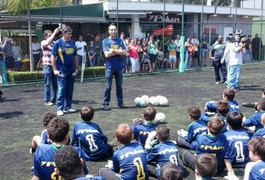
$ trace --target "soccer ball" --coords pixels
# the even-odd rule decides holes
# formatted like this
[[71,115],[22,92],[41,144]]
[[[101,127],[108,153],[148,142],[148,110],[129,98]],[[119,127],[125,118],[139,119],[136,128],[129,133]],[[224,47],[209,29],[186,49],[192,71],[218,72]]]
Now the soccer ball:
[[149,96],[145,95],[144,95],[140,98],[144,99],[148,104],[149,98]]
[[157,106],[159,105],[159,101],[158,100],[155,96],[151,96],[149,99],[149,103],[152,105]]
[[148,100],[141,98],[140,101],[139,105],[142,107],[146,107],[148,104]]
[[141,97],[136,97],[134,100],[134,102],[136,106],[140,106]]
[[155,121],[155,122],[159,124],[160,123],[165,123],[166,121],[166,117],[164,113],[160,112],[158,112],[157,114],[156,112]]
[[164,96],[163,96],[159,98],[159,104],[162,106],[168,106],[169,103],[167,98]]

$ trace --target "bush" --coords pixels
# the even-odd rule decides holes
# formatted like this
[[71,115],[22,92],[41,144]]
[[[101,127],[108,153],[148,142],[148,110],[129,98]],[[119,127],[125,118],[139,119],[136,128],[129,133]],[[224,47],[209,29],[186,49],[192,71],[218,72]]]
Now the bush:
[[[42,71],[41,69],[38,73],[37,71],[31,72],[25,71],[21,72],[17,71],[12,71],[8,72],[9,82],[12,83],[21,83],[28,82],[41,81],[43,80],[43,76]],[[93,67],[85,68],[84,74],[84,78],[87,78],[94,77],[94,72],[97,77],[104,76],[105,72],[105,68],[104,66],[100,66],[98,67]],[[81,75],[81,70],[79,70],[77,77],[79,79]]]

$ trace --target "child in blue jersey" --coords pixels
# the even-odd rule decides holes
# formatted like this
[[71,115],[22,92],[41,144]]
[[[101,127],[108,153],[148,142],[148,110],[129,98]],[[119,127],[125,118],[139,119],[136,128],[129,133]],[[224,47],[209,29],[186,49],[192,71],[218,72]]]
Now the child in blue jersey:
[[245,167],[246,163],[250,162],[249,161],[248,147],[248,143],[251,137],[251,134],[246,131],[242,126],[242,122],[243,116],[242,114],[236,111],[228,113],[227,120],[228,125],[230,130],[224,133],[228,141],[229,146],[228,146],[226,158],[227,157],[229,158],[231,162],[233,167]]
[[208,121],[209,123],[210,118],[214,116],[215,115],[217,110],[216,109],[216,101],[207,101],[205,104],[204,111],[201,115],[201,120],[205,121],[207,125]]
[[133,138],[133,133],[131,127],[127,124],[120,124],[117,129],[115,135],[117,140],[121,145],[121,146],[114,154],[112,158],[113,163],[113,167],[111,169],[103,168],[99,171],[99,175],[104,177],[107,180],[148,180],[148,173],[147,166],[146,153],[143,148],[142,146],[137,143],[131,142]]
[[223,95],[223,100],[228,101],[229,107],[229,112],[233,112],[235,111],[240,112],[239,103],[238,105],[237,101],[234,100],[235,96],[235,91],[232,89],[226,88],[225,90],[224,88]]
[[197,158],[195,168],[195,172],[196,180],[212,180],[212,178],[217,172],[217,161],[215,157],[209,154],[202,154]]
[[248,150],[249,148],[249,154],[250,160],[253,162],[250,162],[246,165],[244,177],[244,180],[264,180],[265,178],[265,139],[260,137],[256,138],[254,138],[249,141]]
[[[47,129],[44,129],[41,134],[41,136],[35,135],[33,138],[29,152],[31,154],[35,153],[36,150],[40,143],[41,144],[50,144],[53,142],[48,138],[48,134]],[[43,118],[42,119],[43,124],[46,128],[51,119],[55,118],[56,116],[56,114],[52,112],[46,112]]]
[[216,105],[217,111],[216,116],[220,117],[223,121],[224,123],[223,132],[226,132],[228,129],[228,127],[226,119],[229,112],[229,105],[228,101],[223,100],[219,100],[221,101],[218,101]]
[[132,126],[132,130],[133,130],[134,137],[138,142],[138,143],[144,147],[145,147],[146,141],[148,137],[149,133],[150,135],[153,131],[155,136],[156,128],[159,125],[155,123],[154,124],[154,120],[156,115],[156,109],[150,106],[148,106],[143,110],[143,114],[142,114],[144,122],[140,124],[136,124]]
[[159,178],[160,174],[160,169],[165,163],[170,162],[174,164],[178,165],[178,150],[176,146],[173,142],[169,140],[170,136],[170,130],[167,126],[163,125],[159,125],[156,130],[156,136],[159,142],[159,144],[155,145],[148,154],[147,157],[147,162],[149,163],[148,168],[149,174],[155,177]]
[[[33,180],[40,180],[55,179],[60,178],[54,170],[55,170],[54,156],[57,151],[65,146],[69,141],[69,137],[68,135],[70,126],[68,122],[60,117],[54,117],[49,123],[47,127],[47,131],[50,139],[51,139],[53,143],[51,144],[40,144],[37,149],[34,158],[34,163]],[[76,148],[76,150],[79,155],[79,157],[82,157],[82,153],[81,149]],[[84,168],[84,173],[87,175],[88,171],[85,165]]]
[[247,127],[254,126],[255,126],[256,131],[263,128],[263,126],[261,122],[261,116],[264,114],[265,110],[265,98],[261,98],[259,102],[258,103],[257,108],[259,111],[255,113],[250,117],[243,122],[243,126]]
[[81,147],[84,151],[85,152],[84,157],[85,160],[91,160],[93,161],[105,158],[112,154],[112,150],[109,145],[108,147],[107,141],[108,143],[108,138],[104,135],[100,127],[95,123],[91,122],[94,116],[94,109],[91,107],[83,107],[80,113],[80,116],[83,121],[79,122],[76,123],[73,129],[72,144],[75,147]]
[[176,141],[178,146],[188,149],[195,150],[196,146],[196,142],[198,135],[199,135],[206,132],[207,128],[207,126],[206,122],[200,119],[201,115],[201,112],[199,108],[194,106],[188,109],[189,119],[193,121],[193,122],[189,124],[188,129],[188,133],[186,137],[184,137],[178,136],[177,140]]
[[227,156],[226,158],[226,154],[228,147],[228,142],[226,138],[222,133],[224,125],[224,121],[219,117],[218,116],[214,116],[209,122],[207,126],[207,134],[200,134],[197,139],[197,141],[196,152],[197,156],[186,150],[182,151],[180,151],[180,155],[184,163],[192,169],[194,170],[195,168],[196,160],[201,154],[206,153],[210,154],[216,157],[218,162],[218,170],[222,170],[226,167],[228,171],[228,178],[231,179],[238,179],[234,174],[233,168],[232,167],[231,162]]
[[262,113],[261,119],[262,125],[263,123],[263,128],[258,130],[255,134],[254,132],[253,138],[260,137],[261,137],[265,138],[265,112],[263,115]]
[[169,163],[164,164],[161,168],[160,175],[161,173],[161,175],[159,179],[160,180],[181,180],[185,179],[183,177],[183,173],[181,168],[175,164],[173,164],[169,162]]
[[99,176],[92,177],[87,179],[83,171],[84,162],[78,155],[78,154],[74,148],[74,147],[68,145],[63,148],[59,149],[54,156],[54,161],[56,165],[55,172],[63,178],[63,179],[68,180],[103,180],[103,178]]

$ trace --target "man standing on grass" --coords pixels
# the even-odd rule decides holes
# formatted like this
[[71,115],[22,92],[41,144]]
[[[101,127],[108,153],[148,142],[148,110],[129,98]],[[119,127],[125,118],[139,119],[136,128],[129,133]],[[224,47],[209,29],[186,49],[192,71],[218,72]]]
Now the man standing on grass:
[[103,40],[102,45],[105,57],[106,66],[105,75],[105,85],[104,92],[103,109],[105,110],[109,110],[109,105],[111,97],[111,89],[113,76],[114,76],[116,83],[116,93],[118,105],[119,108],[125,108],[123,100],[123,91],[122,87],[123,75],[123,71],[122,56],[126,56],[127,51],[122,39],[118,38],[117,37],[117,30],[115,25],[114,24],[110,24],[109,28],[108,26],[108,31],[110,36]]

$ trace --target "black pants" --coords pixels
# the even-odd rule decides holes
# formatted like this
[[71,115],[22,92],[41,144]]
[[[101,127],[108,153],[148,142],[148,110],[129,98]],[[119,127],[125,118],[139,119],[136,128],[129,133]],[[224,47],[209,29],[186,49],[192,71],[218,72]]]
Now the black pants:
[[196,155],[191,152],[192,151],[187,150],[179,149],[179,155],[183,162],[183,164],[187,166],[193,170],[195,170],[196,159]]
[[107,180],[120,180],[120,178],[119,174],[115,173],[115,172],[108,168],[101,168],[99,171],[99,176],[101,176]]
[[215,74],[215,80],[216,82],[220,82],[221,80],[220,76],[220,72],[219,72],[221,69],[221,73],[223,78],[223,81],[224,83],[227,79],[227,72],[225,63],[221,64],[221,62],[219,61],[213,61],[214,70]]
[[179,136],[178,136],[176,140],[176,142],[178,146],[186,149],[190,149],[190,145],[183,137]]

